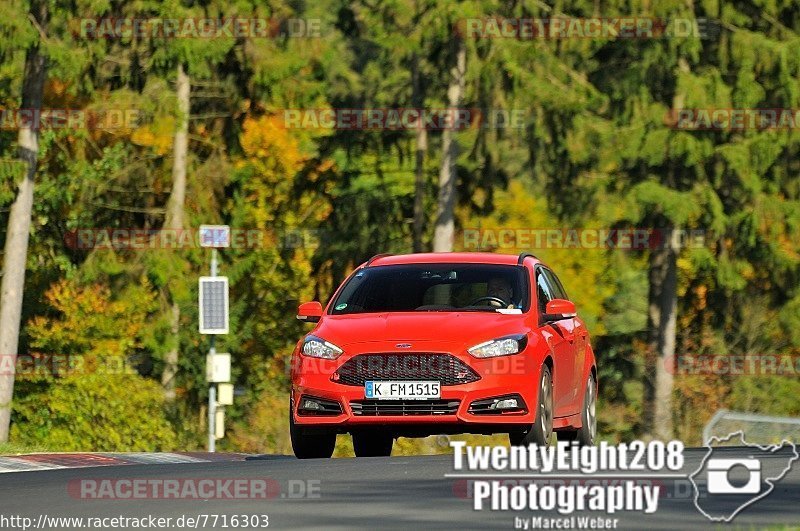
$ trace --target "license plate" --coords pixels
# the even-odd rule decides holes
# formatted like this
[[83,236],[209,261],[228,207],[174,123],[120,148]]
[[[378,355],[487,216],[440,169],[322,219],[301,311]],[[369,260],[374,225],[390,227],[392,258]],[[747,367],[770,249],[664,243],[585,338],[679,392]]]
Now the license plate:
[[365,398],[370,399],[400,400],[398,399],[418,400],[435,399],[440,398],[440,382],[436,381],[365,381]]

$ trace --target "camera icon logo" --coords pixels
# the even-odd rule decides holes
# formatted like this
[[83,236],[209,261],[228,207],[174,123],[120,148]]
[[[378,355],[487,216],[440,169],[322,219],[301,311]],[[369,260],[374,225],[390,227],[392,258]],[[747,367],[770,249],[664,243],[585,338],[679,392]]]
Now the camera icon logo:
[[[760,492],[761,488],[761,465],[759,461],[755,459],[723,459],[720,458],[716,459],[709,459],[707,463],[707,490],[709,494],[756,494]],[[749,476],[746,483],[740,486],[735,486],[729,475],[732,472],[741,468],[749,472]]]
[[717,522],[730,522],[737,514],[750,505],[762,499],[775,489],[775,484],[787,474],[796,460],[800,457],[794,444],[786,439],[779,444],[764,446],[748,443],[740,430],[722,438],[712,437],[706,444],[707,452],[698,469],[688,476],[694,488],[694,503],[698,510],[710,520]]

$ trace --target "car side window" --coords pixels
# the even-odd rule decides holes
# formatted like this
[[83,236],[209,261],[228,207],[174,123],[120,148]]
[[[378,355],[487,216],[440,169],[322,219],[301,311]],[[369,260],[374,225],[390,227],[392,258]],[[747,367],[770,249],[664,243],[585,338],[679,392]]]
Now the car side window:
[[537,293],[538,304],[540,313],[545,313],[546,303],[555,298],[552,289],[547,280],[544,273],[546,270],[539,268],[536,273]]
[[557,277],[552,271],[548,269],[542,268],[542,271],[546,277],[548,283],[552,288],[551,292],[554,298],[569,300],[568,296],[563,286],[560,281]]

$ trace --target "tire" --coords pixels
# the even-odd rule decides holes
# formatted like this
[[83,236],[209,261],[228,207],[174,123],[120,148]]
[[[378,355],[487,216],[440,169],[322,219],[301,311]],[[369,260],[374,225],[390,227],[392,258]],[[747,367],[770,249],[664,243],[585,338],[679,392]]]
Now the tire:
[[332,432],[326,432],[302,427],[295,424],[292,408],[290,402],[289,417],[291,442],[294,455],[299,459],[324,458],[331,458],[335,447],[336,439],[336,434]]
[[557,441],[562,442],[560,441],[571,442],[577,440],[578,430],[571,429],[567,430],[556,431]]
[[581,421],[582,425],[580,429],[557,432],[557,437],[559,441],[576,441],[578,445],[585,446],[589,446],[593,445],[596,437],[597,426],[596,413],[596,392],[597,388],[594,376],[590,374],[587,383],[581,413]]
[[362,432],[356,432],[352,434],[352,438],[354,451],[357,457],[387,457],[391,455],[393,443],[393,438],[391,435],[375,431],[366,431]]
[[509,440],[512,445],[524,445],[535,444],[541,446],[549,446],[553,430],[553,400],[552,377],[549,366],[544,365],[542,368],[539,383],[539,388],[535,421],[527,430],[509,433]]

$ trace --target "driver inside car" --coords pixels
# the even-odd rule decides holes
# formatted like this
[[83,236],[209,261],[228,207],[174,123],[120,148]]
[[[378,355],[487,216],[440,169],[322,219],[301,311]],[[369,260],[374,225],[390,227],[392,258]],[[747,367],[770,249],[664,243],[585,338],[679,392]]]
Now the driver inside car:
[[492,277],[487,284],[487,297],[493,297],[502,300],[504,304],[502,306],[498,301],[490,300],[489,303],[491,306],[511,309],[515,307],[512,303],[513,291],[511,284],[505,279],[501,277]]

